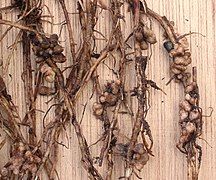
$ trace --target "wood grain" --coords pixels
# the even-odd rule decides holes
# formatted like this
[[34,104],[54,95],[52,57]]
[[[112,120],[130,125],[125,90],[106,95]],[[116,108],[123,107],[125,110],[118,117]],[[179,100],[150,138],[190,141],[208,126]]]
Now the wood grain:
[[[139,175],[145,180],[183,180],[187,179],[187,166],[185,156],[178,151],[175,146],[179,136],[178,117],[178,105],[179,101],[183,96],[183,89],[177,84],[173,82],[167,86],[165,85],[169,78],[169,63],[167,54],[162,46],[163,38],[163,31],[161,27],[153,21],[153,27],[158,39],[158,43],[152,47],[152,57],[149,63],[148,70],[148,77],[153,80],[165,91],[167,95],[155,90],[150,91],[151,108],[147,118],[151,127],[154,139],[154,144],[153,151],[154,155]],[[216,4],[215,0],[148,0],[149,7],[160,14],[175,22],[176,27],[181,34],[192,32],[199,33],[188,36],[193,61],[191,66],[197,66],[198,74],[198,81],[201,96],[200,105],[203,109],[204,114],[208,115],[210,111],[209,107],[213,107],[216,111],[216,60],[216,35]],[[68,148],[60,146],[57,169],[61,180],[82,180],[87,179],[87,175],[82,166],[80,161],[81,157],[73,127],[69,127],[64,135],[62,133],[61,140]],[[199,176],[199,180],[205,180],[216,179],[216,155],[215,151],[216,145],[216,116],[214,111],[210,118],[204,118],[204,126],[202,138],[199,141],[203,148],[203,159]],[[21,44],[19,43],[16,50],[12,54],[8,70],[5,79],[11,95],[22,117],[24,116],[25,108],[24,87],[21,77],[23,69],[22,60],[23,57]],[[95,97],[89,101],[92,91],[92,85],[90,82],[87,87],[82,93],[77,104],[77,109],[78,119],[81,119],[85,102],[87,106],[82,122],[82,128],[84,133],[87,138],[89,145],[97,141],[103,131],[101,122],[95,119],[92,112],[92,105],[95,101]],[[60,40],[65,49],[64,53],[69,60],[61,68],[71,65],[71,57],[70,53],[67,29],[65,25],[52,25],[44,21],[45,32],[59,34],[62,27]],[[0,61],[5,65],[10,55],[11,51],[8,47],[14,42],[19,30],[14,27],[0,43]],[[64,16],[61,8],[57,1],[51,0],[44,0],[44,4],[48,6],[54,21],[57,24],[64,21]],[[99,16],[99,20],[96,28],[100,31],[107,37],[109,36],[111,27],[111,19],[107,11],[102,11]],[[132,32],[132,17],[127,11],[126,4],[122,9],[122,13],[125,17],[125,21],[121,24],[123,28],[125,38]],[[80,28],[78,14],[69,14],[73,29],[76,44],[79,49],[80,37]],[[118,122],[126,135],[130,137],[132,120],[126,115],[121,115]],[[98,70],[100,81],[103,83],[110,79],[114,78],[112,72],[104,65],[99,65]],[[131,63],[127,68],[127,91],[135,85],[134,63]],[[123,164],[120,163],[120,159],[116,158],[115,170],[113,179],[118,179],[118,177],[124,174],[123,169]],[[46,97],[42,97],[37,100],[37,109],[45,111],[49,108],[50,104],[43,103],[50,99]],[[6,144],[0,152],[0,168],[4,165],[7,160],[8,154],[7,149],[10,145]],[[8,10],[2,12],[3,19],[15,21],[17,17],[17,12]],[[37,133],[39,137],[42,129],[42,121],[43,113],[37,111]],[[76,12],[76,1],[66,0],[67,4],[68,12]],[[101,142],[91,148],[91,152],[95,157],[99,155]],[[97,42],[97,50],[99,53],[106,43],[103,40]],[[0,0],[0,8],[10,4],[10,0]],[[0,25],[0,35],[3,34],[8,26]],[[109,66],[113,66],[114,62],[110,59],[106,59],[105,63]],[[103,176],[106,172],[106,166],[99,169]],[[4,138],[4,133],[0,131],[0,143]],[[49,14],[48,10],[45,5],[43,9],[45,15]],[[52,110],[48,116],[47,121],[53,117]],[[132,100],[130,103],[135,110],[136,105]],[[45,175],[41,179],[48,179]],[[43,18],[50,21],[52,18]],[[102,37],[98,34],[94,34],[100,38]],[[32,54],[32,59],[34,62],[34,57]],[[1,66],[1,72],[4,72]]]

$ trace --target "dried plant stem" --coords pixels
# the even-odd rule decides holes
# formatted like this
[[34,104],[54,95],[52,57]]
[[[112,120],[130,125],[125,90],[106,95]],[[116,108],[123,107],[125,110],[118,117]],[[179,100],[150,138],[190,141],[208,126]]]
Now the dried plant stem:
[[188,170],[187,175],[187,179],[190,180],[198,180],[198,173],[196,167],[196,163],[192,160],[190,159],[192,158],[187,158],[187,172]]
[[67,109],[69,115],[69,119],[70,119],[75,129],[76,134],[78,139],[81,152],[82,156],[82,159],[84,167],[88,173],[90,178],[101,180],[102,180],[102,178],[100,174],[98,172],[93,165],[92,159],[90,154],[87,142],[84,136],[80,127],[80,125],[76,118],[75,110],[74,109],[74,105],[72,104],[73,100],[74,99],[70,99],[70,98],[67,91],[65,89],[64,83],[64,79],[59,68],[58,69],[57,65],[50,60],[47,60],[48,65],[56,72],[58,80],[58,88],[62,94],[64,98],[64,102]]
[[[200,150],[201,147],[195,143],[196,139],[190,143],[190,149],[187,155],[187,159],[188,175],[188,180],[198,180],[199,171],[200,167],[201,160],[201,156],[200,155],[200,160],[197,156],[198,153],[197,150]],[[192,74],[193,74],[192,78],[193,82],[197,84],[197,69],[198,68],[194,67],[192,69]],[[199,108],[199,99],[198,97],[197,105]],[[202,125],[203,122],[201,122]],[[202,119],[200,120],[202,121]],[[200,153],[202,153],[201,151]]]
[[[131,175],[127,176],[127,171],[129,171],[132,169],[130,163],[133,157],[133,150],[138,140],[139,132],[140,134],[142,124],[142,120],[144,117],[145,105],[146,101],[145,94],[146,89],[145,84],[144,85],[146,79],[145,74],[146,67],[147,63],[147,59],[145,59],[141,58],[142,54],[141,49],[137,48],[135,50],[135,57],[137,84],[138,89],[137,93],[138,105],[138,109],[135,121],[133,126],[132,133],[129,144],[129,146],[127,154],[127,158],[129,162],[127,163],[126,172],[126,178],[129,179]],[[134,25],[136,29],[139,25],[140,19],[140,9],[139,0],[134,0]]]
[[88,174],[91,179],[102,180],[104,179],[102,177],[93,165],[93,162],[90,153],[88,145],[86,140],[84,136],[80,127],[80,125],[77,120],[76,117],[75,113],[74,108],[68,96],[64,91],[63,94],[64,92],[65,103],[68,109],[71,119],[71,121],[75,129],[76,134],[78,139],[81,152],[82,156],[82,160],[84,168],[85,168],[88,173]]
[[29,123],[29,141],[32,145],[36,143],[36,113],[35,111],[36,107],[36,103],[34,100],[33,84],[32,69],[30,53],[31,49],[30,48],[30,41],[28,37],[26,32],[23,32],[22,40],[23,44],[23,76],[22,76],[24,83],[24,88],[26,89],[25,93],[26,103],[26,108],[28,113],[26,114],[27,120]]
[[176,36],[172,27],[169,23],[169,22],[165,16],[162,17],[158,14],[149,8],[148,7],[146,8],[147,12],[146,13],[150,16],[157,20],[162,27],[163,27],[169,38],[172,43],[174,44],[178,41],[177,40]]
[[[179,122],[181,126],[181,135],[178,143],[177,144],[177,148],[183,153],[187,154],[187,170],[188,170],[187,174],[188,180],[198,180],[198,176],[201,162],[202,152],[202,147],[196,144],[196,140],[202,133],[202,110],[199,106],[199,91],[197,83],[197,71],[195,66],[192,73],[193,77],[192,82],[189,82],[190,76],[185,76],[185,78],[181,81],[184,87],[185,94],[185,98],[180,104],[180,120]],[[183,49],[183,55],[179,54],[174,54],[173,60],[177,60],[174,58],[183,58],[184,62],[187,62],[188,58],[184,58],[186,53],[189,54],[190,59],[190,52],[181,47],[185,47],[180,43],[181,39],[185,38],[185,35],[177,37],[176,33],[173,28],[173,27],[167,19],[166,17],[162,17],[147,7],[147,14],[157,20],[164,29],[167,35],[168,40],[172,42],[174,46],[180,47]],[[191,64],[191,58],[190,61],[186,65]],[[176,52],[180,52],[181,51],[177,49]],[[174,78],[179,76],[177,74]],[[167,49],[169,52],[169,47]],[[189,115],[186,117],[187,113]]]
[[[117,137],[114,135],[114,131],[118,130],[117,126],[118,122],[118,115],[121,103],[122,103],[122,99],[120,97],[119,99],[116,103],[115,108],[113,112],[113,116],[109,126],[105,127],[105,138],[103,143],[103,147],[101,149],[100,160],[102,160],[102,157],[105,156],[107,160],[108,164],[108,168],[107,173],[106,180],[111,180],[112,178],[112,173],[114,164],[113,163],[112,146],[114,146],[113,143]],[[116,48],[119,55],[118,55],[120,59],[119,66],[119,77],[118,77],[122,84],[122,89],[124,89],[125,68],[125,58],[124,60],[125,54],[125,48],[124,41],[119,21],[120,7],[121,6],[119,1],[111,1],[112,17],[113,30],[115,31],[114,37],[116,44]]]
[[75,56],[76,58],[75,49],[75,42],[73,36],[73,32],[72,27],[68,13],[65,3],[65,1],[63,0],[58,0],[60,3],[62,7],[64,14],[68,30],[69,36],[69,40],[71,52],[73,60],[74,63],[75,61]]
[[137,97],[138,101],[138,109],[135,121],[133,126],[131,139],[130,141],[128,153],[127,155],[129,160],[132,158],[133,154],[133,150],[138,140],[138,137],[141,131],[141,128],[144,121],[144,119],[148,110],[147,101],[147,96],[146,92],[147,90],[146,77],[145,72],[147,64],[147,58],[137,57],[136,58],[136,74],[138,85]]
[[37,34],[39,33],[35,30],[31,28],[17,23],[6,20],[0,19],[0,24],[9,25],[11,26],[19,29],[28,31],[33,32]]
[[[0,117],[2,125],[3,130],[7,133],[10,138],[11,136],[11,139],[16,141],[17,140],[21,140],[25,142],[24,138],[17,123],[11,108],[10,104],[6,98],[2,96],[1,95],[0,100],[2,111],[1,117]],[[4,117],[5,116],[7,117]]]

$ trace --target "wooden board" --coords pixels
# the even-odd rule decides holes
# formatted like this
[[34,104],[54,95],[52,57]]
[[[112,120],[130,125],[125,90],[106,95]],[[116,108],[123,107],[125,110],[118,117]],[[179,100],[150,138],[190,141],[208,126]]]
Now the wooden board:
[[[178,180],[187,179],[187,166],[185,156],[178,151],[175,146],[179,136],[178,115],[178,105],[179,101],[183,96],[183,89],[177,84],[173,82],[167,86],[164,84],[170,79],[169,70],[169,63],[167,54],[162,46],[163,36],[163,29],[153,21],[153,27],[158,39],[158,43],[151,48],[153,54],[148,67],[148,77],[153,80],[165,91],[167,95],[155,90],[150,91],[151,108],[147,118],[152,130],[154,141],[153,152],[155,156],[150,158],[150,160],[139,175],[145,180]],[[215,59],[216,55],[216,19],[215,15],[216,7],[216,2],[213,0],[174,0],[170,1],[164,0],[148,0],[148,6],[160,14],[165,16],[170,20],[174,21],[179,33],[197,32],[187,37],[190,41],[190,49],[192,53],[192,66],[197,66],[198,74],[198,81],[201,96],[200,105],[203,109],[204,114],[208,115],[210,111],[209,107],[216,109],[216,72],[216,63]],[[17,44],[17,49],[11,54],[11,51],[8,47],[13,44],[19,31],[18,29],[13,28],[0,44],[0,60],[5,65],[8,61],[10,55],[10,63],[5,78],[9,92],[12,96],[22,118],[23,118],[25,110],[25,103],[23,84],[21,77],[23,72],[22,57],[22,49],[21,44]],[[67,147],[60,146],[57,169],[61,180],[82,180],[87,179],[87,175],[82,166],[80,161],[81,157],[73,127],[69,127],[65,134],[61,134],[61,140]],[[216,179],[216,157],[215,153],[216,143],[216,116],[214,111],[210,118],[204,118],[204,126],[202,138],[199,141],[203,148],[203,159],[199,176],[200,180],[205,180]],[[82,129],[87,138],[89,144],[95,143],[103,131],[102,126],[102,122],[96,120],[92,113],[92,105],[95,101],[95,98],[89,100],[92,90],[92,86],[90,82],[87,87],[83,92],[77,104],[78,121],[81,119],[84,105],[87,101],[87,105],[82,122]],[[45,7],[43,7],[44,15],[50,14],[46,6],[48,6],[54,21],[57,25],[51,25],[50,23],[44,22],[45,31],[48,33],[55,33],[59,34],[62,27],[61,38],[61,43],[65,48],[65,53],[68,59],[71,57],[66,26],[62,26],[57,24],[64,21],[64,16],[61,8],[57,1],[51,0],[44,0]],[[97,26],[97,30],[101,31],[107,38],[109,34],[111,26],[111,20],[106,11],[102,11],[99,16],[99,20]],[[112,60],[108,59],[104,62],[108,65],[102,65],[98,67],[99,78],[102,83],[110,79],[114,78],[114,76],[107,66],[111,66],[115,63]],[[132,17],[127,11],[126,4],[122,9],[122,13],[125,17],[125,21],[121,24],[124,30],[124,36],[127,37],[132,31]],[[75,41],[79,46],[80,40],[80,26],[77,14],[69,14],[73,28]],[[131,119],[125,116],[121,116],[119,122],[126,135],[129,136],[131,132]],[[127,90],[134,86],[134,65],[132,62],[127,69]],[[124,174],[123,169],[123,165],[118,157],[115,160],[115,170],[113,179],[117,179]],[[41,97],[37,102],[37,109],[45,111],[52,105],[44,103],[51,98]],[[7,160],[8,154],[7,149],[10,145],[6,144],[0,152],[0,168],[4,165]],[[17,12],[13,10],[11,11],[3,11],[2,15],[4,19],[15,21],[17,17]],[[43,113],[37,111],[37,134],[41,135]],[[72,13],[76,12],[76,1],[72,1],[66,0],[67,4],[68,12]],[[99,143],[91,148],[92,155],[97,157],[100,151],[101,143]],[[10,0],[0,0],[0,8],[10,4]],[[106,44],[102,41],[96,44],[98,53]],[[7,26],[0,25],[0,36],[6,31]],[[98,168],[103,175],[106,173],[106,167]],[[53,114],[51,110],[46,121],[52,120]],[[65,64],[61,68],[71,65],[71,61],[69,60]],[[0,139],[4,139],[4,133],[1,133]],[[131,104],[134,109],[136,106],[132,100]],[[33,54],[31,59],[35,60]],[[101,38],[99,34],[95,36]],[[46,179],[46,175],[41,179]],[[45,17],[46,20],[52,20]]]

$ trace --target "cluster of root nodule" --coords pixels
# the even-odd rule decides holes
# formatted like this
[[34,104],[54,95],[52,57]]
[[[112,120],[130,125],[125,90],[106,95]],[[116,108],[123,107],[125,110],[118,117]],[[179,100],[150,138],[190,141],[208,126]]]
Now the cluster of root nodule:
[[140,25],[140,27],[135,31],[134,35],[136,40],[136,44],[135,45],[139,47],[140,47],[141,50],[147,50],[149,46],[149,44],[155,44],[157,42],[156,37],[156,36],[152,30],[150,29],[145,25]]
[[[129,160],[131,165],[136,168],[136,169],[140,171],[142,169],[149,159],[149,157],[148,153],[145,149],[143,144],[141,143],[137,143],[139,144],[136,144],[134,149],[133,150],[133,154],[132,159]],[[127,158],[128,149],[129,147],[129,143],[126,144],[120,143],[118,144],[117,144],[113,147],[113,151],[115,155],[122,156],[123,158]]]
[[172,60],[170,67],[171,72],[174,74],[175,80],[177,82],[184,82],[188,80],[191,75],[189,72],[186,72],[187,68],[188,65],[191,64],[192,60],[191,59],[191,54],[188,50],[188,43],[186,37],[182,37],[178,42],[179,43],[174,44],[170,41],[168,41],[164,42],[164,46]]
[[22,176],[25,174],[29,173],[34,174],[37,172],[39,165],[41,162],[41,158],[35,154],[33,154],[29,147],[20,142],[14,145],[14,149],[12,152],[10,160],[1,170],[0,175],[0,179],[7,179],[12,176],[10,175],[12,174]]
[[198,105],[199,96],[198,91],[198,87],[196,83],[194,82],[192,82],[192,83],[185,87],[185,99],[181,102],[180,103],[180,120],[179,122],[181,126],[181,135],[178,143],[177,146],[180,150],[185,152],[186,154],[187,152],[186,148],[185,150],[185,146],[191,141],[194,141],[195,143],[196,138],[201,134],[202,126],[202,122],[201,117],[202,119],[202,114],[200,109]]
[[[59,46],[58,40],[59,38],[57,34],[53,34],[49,37],[36,35],[35,33],[31,33],[30,32],[29,37],[33,46],[33,50],[38,59],[36,61],[39,65],[39,69],[42,74],[44,80],[49,83],[53,83],[55,80],[56,73],[46,62],[46,60],[50,59],[53,63],[63,63],[67,60],[63,53],[64,49],[60,44]],[[39,94],[42,95],[50,95],[55,94],[55,89],[50,87],[44,86],[40,86],[39,90]]]
[[35,54],[38,58],[37,62],[39,63],[45,59],[51,58],[54,62],[59,63],[63,63],[66,61],[66,57],[63,54],[64,49],[58,42],[58,38],[59,38],[57,34],[51,34],[49,38],[45,36],[41,36],[37,35],[34,33],[30,33],[29,36],[31,40],[33,46],[33,50]]
[[100,102],[95,102],[93,105],[93,112],[95,116],[99,119],[101,118],[106,107],[108,107],[115,106],[119,98],[119,94],[120,90],[121,82],[120,80],[117,80],[109,82],[105,85],[105,90],[101,96],[100,94],[99,101]]

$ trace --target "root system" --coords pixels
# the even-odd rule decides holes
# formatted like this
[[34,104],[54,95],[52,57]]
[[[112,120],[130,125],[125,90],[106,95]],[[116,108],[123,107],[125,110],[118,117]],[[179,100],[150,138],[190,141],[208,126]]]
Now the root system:
[[[187,66],[191,63],[191,55],[186,35],[181,35],[174,31],[174,27],[170,21],[149,9],[145,1],[133,0],[129,1],[113,0],[108,1],[100,0],[77,1],[77,16],[79,20],[81,33],[80,37],[81,43],[77,45],[74,36],[75,27],[72,26],[65,0],[58,0],[59,4],[63,11],[67,28],[71,56],[65,55],[65,49],[60,43],[58,34],[49,34],[44,30],[42,19],[44,6],[41,0],[14,0],[9,7],[1,8],[1,12],[10,9],[16,9],[19,13],[16,22],[0,18],[0,24],[9,26],[6,32],[1,36],[2,41],[13,27],[20,30],[18,38],[15,43],[21,40],[23,51],[23,70],[22,79],[24,83],[25,105],[26,110],[24,119],[22,119],[4,82],[4,78],[7,74],[7,66],[3,64],[4,72],[0,78],[0,126],[5,132],[11,145],[9,161],[1,169],[0,175],[1,179],[39,179],[42,172],[46,172],[48,179],[58,179],[58,173],[56,169],[58,150],[60,145],[59,141],[60,135],[66,131],[67,127],[72,125],[79,143],[82,164],[90,179],[100,180],[105,179],[109,180],[113,179],[113,171],[116,156],[120,157],[125,166],[125,174],[119,174],[120,178],[130,179],[134,175],[140,178],[137,174],[154,156],[153,147],[153,138],[151,128],[151,120],[147,119],[147,114],[150,109],[150,89],[153,88],[164,93],[162,89],[152,80],[147,77],[147,71],[150,60],[154,60],[150,54],[151,47],[158,43],[154,30],[148,23],[149,19],[154,19],[161,25],[165,32],[163,46],[169,54],[171,78],[170,83],[173,79],[184,87],[185,99],[180,103],[179,120],[181,134],[176,146],[187,158],[189,173],[193,180],[197,180],[202,156],[202,147],[195,141],[202,133],[202,110],[198,103],[200,98],[197,81],[197,71],[194,66],[192,74]],[[76,104],[83,90],[92,84],[95,101],[91,108],[96,119],[100,120],[103,131],[100,138],[101,148],[97,158],[97,164],[94,163],[90,148],[76,113]],[[43,120],[37,118],[36,100],[41,96],[51,97],[51,107],[54,111],[52,120],[47,123]],[[96,29],[100,11],[107,11],[111,20],[111,30],[109,38],[105,36]],[[115,67],[110,67],[114,78],[102,84],[96,68],[108,60],[116,61]],[[128,12],[132,17],[133,28],[129,37],[124,37],[122,24],[124,17],[122,13],[122,7],[125,3],[129,7]],[[129,138],[121,134],[122,130],[119,125],[120,113],[123,109],[133,122]],[[135,86],[126,91],[127,66],[131,66],[133,63],[135,74]],[[95,33],[103,37],[106,45],[98,52],[97,43],[100,39],[96,38]],[[61,63],[70,62],[69,73],[65,74],[61,67]],[[107,171],[105,177],[99,172],[97,166],[107,165]],[[137,104],[135,111],[131,110],[128,101],[133,98]],[[37,128],[38,122],[43,122],[42,134],[38,135]],[[27,127],[27,131],[22,129]]]

